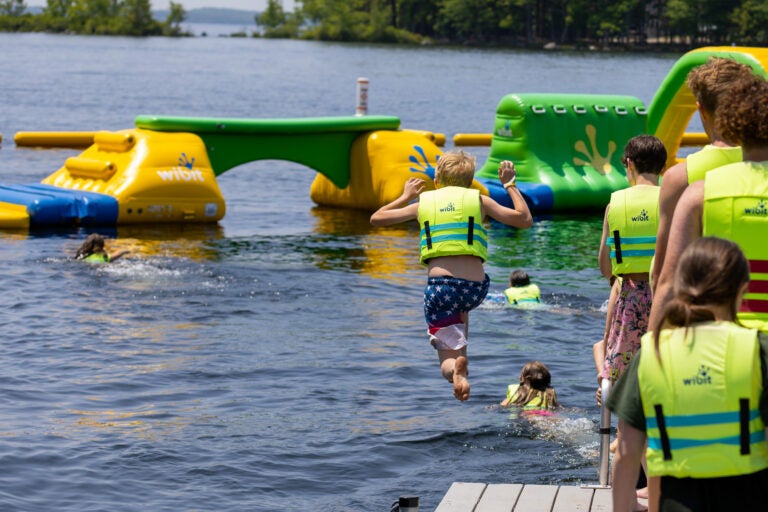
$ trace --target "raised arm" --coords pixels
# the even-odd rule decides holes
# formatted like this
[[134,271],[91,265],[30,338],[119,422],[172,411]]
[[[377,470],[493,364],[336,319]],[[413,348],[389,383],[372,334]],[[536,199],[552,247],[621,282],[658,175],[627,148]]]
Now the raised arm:
[[405,183],[403,192],[400,197],[388,204],[381,207],[380,209],[373,213],[370,219],[370,223],[375,226],[387,226],[418,218],[418,202],[412,203],[410,202],[417,198],[424,189],[425,185],[424,180],[417,178],[409,178]]
[[501,162],[498,171],[500,181],[504,185],[515,209],[504,207],[491,198],[486,196],[481,196],[484,212],[487,215],[504,224],[519,228],[530,228],[533,224],[533,219],[526,202],[516,185],[516,173],[513,162],[505,160]]
[[671,167],[664,173],[659,192],[659,222],[657,231],[654,260],[651,278],[653,290],[656,291],[666,256],[667,248],[669,241],[669,233],[675,208],[682,194],[688,186],[687,169],[685,161]]

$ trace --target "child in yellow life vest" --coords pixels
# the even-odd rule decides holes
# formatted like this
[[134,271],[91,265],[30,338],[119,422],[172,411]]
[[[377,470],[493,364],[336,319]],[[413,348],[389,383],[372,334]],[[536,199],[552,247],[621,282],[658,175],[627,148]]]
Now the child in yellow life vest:
[[538,286],[530,282],[530,277],[524,270],[515,270],[510,275],[510,287],[504,290],[504,295],[510,305],[516,305],[528,303],[540,303],[540,291]]
[[484,262],[487,258],[487,235],[483,220],[488,216],[504,224],[519,228],[529,228],[532,224],[532,217],[526,202],[516,185],[516,172],[511,161],[501,161],[498,174],[513,204],[513,208],[506,207],[471,187],[475,172],[475,158],[459,150],[441,155],[436,165],[434,181],[435,190],[427,192],[425,180],[415,177],[407,180],[401,196],[378,210],[370,218],[373,226],[385,226],[418,219],[420,229],[420,262],[427,266],[427,283],[424,293],[424,311],[430,342],[437,351],[442,375],[453,387],[455,398],[465,402],[469,397],[467,346],[469,312],[483,302],[487,294],[490,280],[484,269]]
[[114,261],[130,252],[127,250],[123,250],[108,252],[105,247],[105,240],[100,234],[94,233],[89,235],[76,252],[75,259],[82,260],[91,263],[105,263]]
[[738,323],[737,313],[750,283],[750,265],[737,243],[717,237],[703,237],[692,242],[679,258],[674,274],[672,296],[642,341],[642,348],[614,387],[605,404],[618,416],[620,431],[613,472],[613,511],[630,512],[635,499],[634,487],[641,457],[646,454],[649,482],[649,508],[659,504],[659,510],[698,511],[765,510],[768,499],[768,449],[765,426],[768,422],[768,337]]
[[525,364],[521,371],[519,382],[508,386],[506,398],[499,404],[503,407],[521,407],[525,412],[538,413],[553,410],[559,406],[554,388],[551,385],[551,374],[547,366],[537,360]]

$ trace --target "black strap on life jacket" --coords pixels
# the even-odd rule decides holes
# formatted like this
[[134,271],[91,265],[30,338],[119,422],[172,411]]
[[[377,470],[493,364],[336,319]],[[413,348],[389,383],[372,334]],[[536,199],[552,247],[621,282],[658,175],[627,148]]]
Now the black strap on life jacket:
[[469,245],[473,245],[474,225],[474,218],[473,216],[469,216],[468,221],[468,243]]
[[429,221],[425,221],[424,224],[425,236],[427,245],[427,249],[431,249],[432,247],[432,243],[431,234],[429,226]]
[[621,250],[621,243],[619,230],[614,230],[613,235],[614,235],[615,253],[616,262],[620,264],[623,260]]
[[750,455],[750,440],[749,417],[749,401],[746,397],[739,399],[739,413],[740,435],[740,451],[741,455]]
[[672,455],[669,437],[667,431],[661,403],[654,406],[655,415],[659,431],[664,460],[672,460]]

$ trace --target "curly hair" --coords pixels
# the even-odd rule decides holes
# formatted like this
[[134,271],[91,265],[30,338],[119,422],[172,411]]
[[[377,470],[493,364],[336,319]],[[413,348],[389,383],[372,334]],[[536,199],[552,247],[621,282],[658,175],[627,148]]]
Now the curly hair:
[[711,57],[706,63],[691,70],[687,76],[686,83],[701,107],[711,113],[715,112],[721,100],[730,95],[731,85],[743,77],[755,77],[753,70],[747,65],[739,63],[731,59],[718,57]]
[[746,148],[751,148],[768,145],[768,81],[755,77],[749,78],[745,77],[732,85],[731,94],[721,99],[715,115],[715,126],[725,139]]
[[443,154],[437,161],[435,173],[435,179],[441,186],[452,186],[469,187],[472,183],[474,176],[476,161],[475,157],[461,150],[456,150]]
[[677,264],[673,285],[674,297],[665,307],[661,318],[653,328],[657,357],[661,328],[665,326],[676,327],[688,327],[695,323],[715,320],[712,306],[729,306],[732,319],[736,319],[736,305],[739,293],[744,285],[749,282],[749,267],[747,259],[738,244],[726,239],[710,236],[697,239],[686,248]]

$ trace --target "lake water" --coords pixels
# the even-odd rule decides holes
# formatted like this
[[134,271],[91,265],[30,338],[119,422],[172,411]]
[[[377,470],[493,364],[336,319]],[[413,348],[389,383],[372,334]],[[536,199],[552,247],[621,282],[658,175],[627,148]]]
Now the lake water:
[[[75,229],[40,232],[0,232],[0,320],[3,348],[0,376],[0,506],[3,511],[382,511],[403,493],[421,496],[421,510],[433,510],[453,481],[579,484],[597,481],[596,385],[590,346],[602,335],[607,287],[596,268],[601,219],[594,214],[537,219],[532,229],[521,231],[493,225],[488,269],[493,294],[503,290],[510,270],[525,267],[542,289],[545,307],[521,311],[488,304],[471,313],[471,400],[459,404],[439,374],[436,355],[427,343],[421,305],[425,274],[417,262],[416,225],[372,229],[366,212],[318,208],[308,197],[315,172],[296,164],[270,161],[245,164],[219,177],[229,212],[217,226],[123,227],[107,231],[113,247],[131,248],[133,256],[109,266],[91,267],[70,259],[87,232]],[[418,48],[230,38],[144,39],[0,33],[0,134],[0,183],[36,183],[60,167],[73,150],[15,148],[12,136],[18,131],[118,130],[131,127],[137,114],[262,118],[353,115],[357,76],[370,78],[369,113],[400,116],[403,127],[446,133],[490,132],[497,102],[510,92],[610,93],[635,96],[648,103],[678,55],[580,54],[426,47]],[[564,412],[559,422],[536,426],[494,408],[527,360],[540,359],[550,367]],[[476,149],[481,162],[488,150]]]

